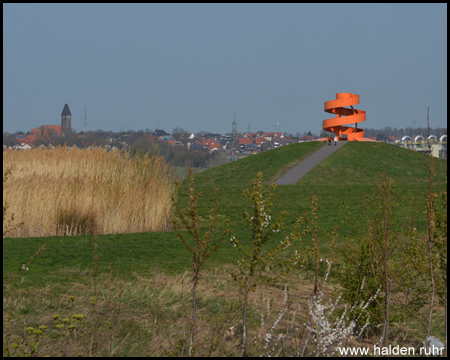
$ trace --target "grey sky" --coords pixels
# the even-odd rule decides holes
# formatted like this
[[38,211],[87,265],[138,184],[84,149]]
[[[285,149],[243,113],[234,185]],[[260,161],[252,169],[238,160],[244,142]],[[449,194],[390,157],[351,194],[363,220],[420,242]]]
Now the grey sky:
[[[324,101],[333,100],[337,92],[350,92],[360,95],[360,104],[355,108],[367,111],[367,121],[359,127],[380,128],[386,126],[404,128],[412,125],[412,119],[418,118],[415,126],[426,126],[426,113],[429,105],[431,127],[447,127],[447,4],[441,4],[317,4],[3,4],[3,132],[26,131],[44,124],[60,124],[60,115],[65,103],[69,104],[72,115],[72,125],[77,131],[101,129],[117,131],[161,128],[169,132],[176,126],[194,132],[202,130],[222,133],[231,132],[233,113],[235,109],[239,131],[257,130],[274,131],[279,130],[293,133],[306,131],[319,132],[328,114],[323,111]],[[83,124],[87,107],[87,127]]]

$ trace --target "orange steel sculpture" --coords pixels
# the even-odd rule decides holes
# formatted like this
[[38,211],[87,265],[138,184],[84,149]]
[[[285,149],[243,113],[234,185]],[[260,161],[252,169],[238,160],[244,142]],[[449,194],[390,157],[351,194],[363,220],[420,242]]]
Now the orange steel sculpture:
[[[326,101],[324,104],[324,111],[330,113],[335,114],[336,118],[327,119],[323,121],[323,130],[336,133],[339,141],[345,140],[342,135],[347,135],[347,140],[352,141],[364,141],[364,130],[357,128],[357,124],[366,120],[366,112],[361,110],[357,110],[353,108],[353,105],[359,104],[359,95],[348,93],[336,93],[336,100]],[[354,127],[343,126],[345,125],[355,123]],[[351,108],[345,108],[346,106]]]

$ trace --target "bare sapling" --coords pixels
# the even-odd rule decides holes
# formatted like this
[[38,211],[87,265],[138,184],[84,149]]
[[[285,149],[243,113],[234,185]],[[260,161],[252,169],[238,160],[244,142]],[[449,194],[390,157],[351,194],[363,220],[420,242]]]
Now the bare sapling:
[[[399,220],[399,215],[397,210],[402,202],[394,196],[395,183],[391,178],[388,182],[385,169],[382,175],[379,190],[373,189],[371,199],[366,193],[366,201],[363,205],[367,222],[360,228],[347,210],[347,220],[352,223],[357,233],[358,241],[347,239],[343,248],[346,253],[344,258],[356,264],[357,272],[352,276],[357,277],[357,282],[350,284],[352,277],[347,276],[341,279],[341,283],[347,290],[351,288],[356,301],[368,301],[361,289],[365,288],[367,292],[375,301],[368,310],[371,319],[377,321],[383,328],[381,339],[382,346],[388,346],[389,327],[393,317],[393,296],[403,288],[403,284],[410,271],[404,253],[404,249],[408,248],[409,237],[414,227],[415,214],[412,210],[416,200],[412,199],[403,221]],[[379,291],[380,295],[376,298],[375,293]],[[361,288],[355,289],[356,284]]]
[[434,203],[436,195],[433,192],[433,185],[435,173],[434,158],[432,154],[432,150],[430,145],[429,132],[429,109],[428,107],[427,118],[428,130],[427,143],[431,156],[431,167],[427,166],[430,174],[430,179],[428,185],[428,190],[426,196],[426,206],[427,226],[428,258],[429,262],[430,284],[430,290],[431,295],[428,319],[428,324],[426,338],[427,340],[430,336],[433,311],[436,288],[434,277],[433,258],[434,221]]
[[311,217],[309,217],[307,211],[304,212],[304,216],[306,227],[304,231],[304,235],[308,234],[312,236],[313,246],[311,250],[314,263],[314,280],[313,278],[314,288],[313,292],[315,296],[318,290],[319,284],[319,270],[321,259],[320,260],[319,237],[319,229],[317,219],[317,206],[318,200],[316,196],[312,196],[311,199],[312,204],[311,211]]
[[[409,314],[417,320],[426,334],[426,339],[430,339],[436,295],[439,297],[441,303],[445,309],[446,295],[447,252],[446,201],[446,191],[441,193],[442,203],[442,209],[438,207],[437,194],[434,192],[436,176],[436,171],[442,163],[437,165],[435,163],[429,138],[427,142],[431,158],[431,165],[425,164],[429,173],[425,194],[425,209],[424,214],[427,226],[426,235],[418,236],[414,233],[411,239],[412,246],[404,251],[415,272],[411,282],[410,290],[404,302],[404,307]],[[426,315],[421,311],[425,307],[429,307]],[[429,113],[427,114],[428,130],[428,138],[429,136]]]
[[[236,236],[231,236],[230,241],[233,246],[242,254],[242,258],[238,263],[238,271],[232,271],[230,274],[238,284],[243,294],[244,307],[243,310],[243,326],[241,355],[246,356],[247,317],[248,297],[250,291],[255,291],[257,285],[264,281],[270,283],[286,275],[295,268],[302,264],[301,253],[298,245],[294,250],[294,241],[302,238],[298,228],[303,222],[302,218],[298,219],[292,232],[288,234],[284,231],[284,227],[282,221],[286,214],[285,212],[276,220],[272,222],[271,211],[274,200],[274,194],[269,192],[274,189],[277,185],[272,183],[265,191],[262,182],[263,175],[260,171],[252,183],[252,191],[244,190],[244,195],[252,201],[253,212],[252,216],[245,212],[242,217],[250,224],[253,249],[251,252],[247,251]],[[282,229],[284,234],[278,246],[265,250],[265,246],[269,243],[275,233],[279,232]],[[291,248],[293,254],[283,259],[278,258],[283,249]]]
[[373,200],[369,203],[371,208],[369,213],[366,208],[366,216],[368,220],[368,234],[367,238],[369,245],[369,252],[372,275],[375,280],[375,284],[384,294],[384,302],[383,306],[384,314],[384,321],[382,338],[383,342],[383,346],[388,347],[389,326],[390,322],[392,299],[393,294],[405,271],[404,257],[402,255],[403,242],[407,241],[406,235],[412,226],[408,215],[402,225],[396,224],[395,217],[395,208],[400,204],[394,200],[393,193],[394,183],[392,179],[387,182],[386,169],[382,176],[380,187],[380,195],[381,201],[379,206],[375,200],[375,191]]
[[[431,333],[433,322],[433,317],[436,311],[435,306],[437,296],[444,309],[446,323],[447,279],[447,196],[445,189],[441,194],[441,203],[434,192],[437,170],[442,163],[437,165],[431,151],[430,141],[428,138],[428,146],[430,151],[431,161],[430,166],[425,162],[429,175],[426,185],[424,207],[423,213],[427,226],[425,234],[419,234],[415,227],[411,227],[408,237],[408,242],[402,242],[402,257],[405,258],[403,274],[403,279],[398,284],[399,291],[395,293],[395,302],[400,305],[408,316],[416,320],[424,334],[426,339],[431,340]],[[426,119],[429,123],[429,113]]]
[[[325,236],[330,237],[330,235],[323,232],[320,228],[318,222],[317,210],[318,200],[316,196],[311,196],[311,215],[309,216],[307,211],[305,211],[302,218],[306,226],[305,230],[303,230],[302,235],[310,235],[312,238],[313,245],[312,249],[308,249],[309,255],[307,256],[312,257],[314,264],[314,275],[313,282],[314,286],[313,293],[313,299],[315,300],[320,289],[319,276],[320,265],[323,261],[320,255],[320,239],[322,234],[318,234],[320,230]],[[300,355],[303,356],[308,342],[308,338],[313,328],[313,313],[315,312],[316,300],[309,303],[312,307],[309,314],[309,322],[310,326],[306,326],[306,334],[304,339],[303,348]],[[333,246],[337,236],[337,227],[335,227],[332,232],[330,241]],[[324,281],[322,286],[324,286],[326,281]],[[331,266],[329,266],[328,271],[329,272]],[[328,272],[326,276],[328,277]]]
[[[434,192],[434,183],[437,169],[442,163],[436,166],[434,160],[430,143],[429,110],[428,106],[427,117],[427,124],[428,130],[427,143],[431,158],[431,166],[427,166],[430,176],[429,178],[425,204],[426,204],[427,232],[428,254],[428,258],[430,282],[430,300],[427,331],[426,339],[430,338],[434,305],[436,293],[436,267],[433,260],[436,256],[434,255],[436,246],[435,242],[436,238],[436,231],[435,227],[436,215],[436,200],[437,196]],[[446,275],[445,277],[445,284],[446,282]]]
[[444,346],[445,344],[444,356],[447,356],[447,191],[446,189],[441,192],[441,200],[439,206],[437,200],[434,204],[435,208],[434,207],[435,221],[434,244],[437,249],[437,268],[439,271],[439,275],[437,278],[437,295],[439,296],[440,302],[444,307],[445,331],[445,339]]
[[[198,200],[204,193],[195,194],[194,183],[194,174],[191,168],[189,170],[189,188],[188,193],[189,203],[186,209],[180,209],[174,195],[171,199],[177,216],[172,222],[177,234],[177,238],[183,243],[193,256],[192,261],[192,276],[191,278],[193,286],[193,305],[191,323],[190,337],[189,356],[192,356],[192,352],[194,344],[195,325],[196,315],[196,293],[201,271],[207,259],[211,257],[213,253],[217,251],[222,241],[229,232],[227,219],[225,220],[226,228],[214,244],[216,223],[219,218],[219,212],[217,198],[218,189],[215,190],[214,208],[210,210],[210,216],[211,220],[209,224],[208,229],[202,236],[200,229],[198,210]],[[179,220],[184,227],[193,241],[193,247],[185,236],[180,225]]]

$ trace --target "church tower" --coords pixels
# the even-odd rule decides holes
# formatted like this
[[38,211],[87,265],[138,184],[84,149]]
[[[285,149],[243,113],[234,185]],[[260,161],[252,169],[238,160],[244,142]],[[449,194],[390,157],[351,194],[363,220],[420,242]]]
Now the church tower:
[[67,103],[66,105],[65,103],[63,110],[61,114],[61,132],[62,136],[67,136],[71,131],[71,113]]

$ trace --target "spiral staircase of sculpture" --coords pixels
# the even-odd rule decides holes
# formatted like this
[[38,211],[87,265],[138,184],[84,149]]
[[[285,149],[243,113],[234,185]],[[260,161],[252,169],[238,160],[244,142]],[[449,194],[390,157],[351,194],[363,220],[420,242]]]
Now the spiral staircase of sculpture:
[[[356,141],[364,139],[364,130],[357,127],[358,123],[364,122],[366,119],[366,111],[354,109],[353,106],[359,104],[359,95],[348,93],[336,93],[336,100],[326,101],[324,105],[324,111],[335,115],[335,117],[323,121],[323,130],[336,133],[339,141],[343,140]],[[355,124],[354,127],[346,126],[350,124]],[[342,136],[347,135],[347,140]]]

